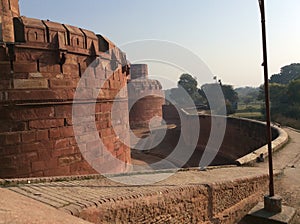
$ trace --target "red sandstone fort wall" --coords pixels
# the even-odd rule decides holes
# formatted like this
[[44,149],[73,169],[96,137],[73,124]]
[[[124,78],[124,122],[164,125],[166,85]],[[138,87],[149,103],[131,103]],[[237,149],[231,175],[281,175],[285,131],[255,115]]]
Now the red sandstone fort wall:
[[157,119],[151,124],[158,127],[161,123],[158,121],[162,119],[162,105],[165,103],[164,94],[162,87],[159,81],[150,79],[148,77],[148,66],[145,64],[132,64],[130,70],[130,75],[131,79],[128,84],[129,111],[129,119],[131,128],[137,128],[144,127],[148,128],[152,118],[156,118]]
[[255,177],[238,179],[238,180],[222,182],[220,181],[210,184],[197,185],[167,186],[160,192],[145,194],[139,193],[135,195],[125,195],[108,200],[104,199],[105,203],[99,202],[97,207],[91,207],[79,212],[78,216],[88,221],[95,223],[117,223],[121,222],[132,223],[203,223],[218,223],[227,224],[238,223],[251,209],[259,200],[265,192],[267,188],[268,179],[268,175],[258,175]]
[[[244,156],[267,144],[266,139],[266,128],[264,123],[252,120],[227,117],[224,137],[218,150],[215,158],[210,165],[222,165],[235,164],[235,160]],[[193,127],[195,120],[195,116],[198,117],[200,129],[197,145],[193,154],[185,166],[190,167],[198,167],[204,151],[208,144],[209,139],[213,136],[218,136],[217,133],[211,133],[212,125],[212,118],[216,124],[223,122],[223,117],[204,115],[190,115],[178,110],[172,105],[164,105],[163,110],[163,117],[167,124],[176,124],[177,128],[168,130],[164,139],[161,144],[166,148],[174,149],[180,137],[181,133],[184,133],[185,139],[185,144],[189,146],[190,142],[189,137],[193,136]],[[164,157],[171,153],[170,150],[158,151],[155,149],[149,153],[159,154]],[[273,128],[273,139],[278,138],[278,131]]]
[[[117,94],[126,84],[128,72],[125,55],[108,40],[104,37],[89,31],[68,25],[63,25],[58,23],[23,17],[6,17],[2,13],[1,18],[12,18],[6,25],[14,27],[14,43],[7,43],[3,37],[0,46],[0,177],[4,178],[13,177],[26,177],[68,175],[95,173],[94,169],[90,167],[83,157],[75,140],[72,119],[72,104],[76,88],[80,79],[84,79],[84,73],[89,65],[96,60],[101,64],[105,64],[107,70],[113,70],[111,77],[106,73],[94,71],[96,79],[104,83],[102,87],[95,90],[96,84],[94,79],[85,79],[84,97],[82,107],[91,99],[96,99],[95,114],[83,114],[83,120],[89,116],[94,116],[99,135],[106,147],[113,156],[126,163],[130,163],[130,149],[122,143],[119,137],[113,132],[111,117],[112,103],[116,105],[117,110],[123,113],[128,113],[128,101],[127,92],[123,91],[115,100]],[[120,120],[117,128],[125,130],[129,125],[128,115],[124,115]],[[96,139],[87,138],[86,147],[95,144]],[[1,1],[2,11],[5,1]],[[2,34],[5,28],[2,23]],[[120,167],[120,172],[126,167]]]

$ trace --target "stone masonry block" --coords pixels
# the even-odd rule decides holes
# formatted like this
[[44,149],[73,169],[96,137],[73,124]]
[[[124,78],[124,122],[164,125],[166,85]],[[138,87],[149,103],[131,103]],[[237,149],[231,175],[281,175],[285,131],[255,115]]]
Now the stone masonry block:
[[27,143],[36,141],[36,132],[22,132],[22,142]]
[[46,129],[56,127],[60,127],[64,126],[64,119],[49,119],[47,120],[38,120],[30,121],[29,124],[29,128],[32,129]]
[[53,118],[54,116],[54,108],[52,107],[39,107],[41,108],[35,107],[37,108],[31,108],[13,109],[15,110],[9,109],[5,110],[5,112],[3,111],[5,114],[5,118],[10,119],[17,121],[37,120],[38,119],[46,119]]
[[49,131],[47,130],[38,130],[36,135],[38,135],[36,137],[38,141],[47,140],[49,139]]
[[14,66],[14,72],[37,72],[37,65],[36,63],[32,63],[28,62],[30,63],[26,62],[28,63],[15,63]]
[[9,133],[11,134],[7,134],[5,137],[5,144],[8,145],[14,145],[20,143],[21,140],[20,135],[19,133]]
[[44,89],[48,88],[48,80],[44,79],[16,79],[13,81],[14,89]]

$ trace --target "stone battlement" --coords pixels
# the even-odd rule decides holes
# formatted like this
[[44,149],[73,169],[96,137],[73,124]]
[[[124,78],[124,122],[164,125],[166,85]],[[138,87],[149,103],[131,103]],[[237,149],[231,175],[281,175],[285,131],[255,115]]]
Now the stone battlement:
[[[13,17],[14,37],[15,43],[10,43],[4,42],[0,43],[0,55],[1,61],[0,65],[1,81],[0,89],[4,91],[0,96],[1,102],[45,100],[53,101],[72,100],[78,81],[86,70],[89,65],[96,60],[106,61],[105,66],[106,69],[115,71],[114,77],[119,83],[114,80],[110,81],[104,87],[104,89],[116,89],[125,81],[128,74],[126,55],[111,42],[106,38],[101,35],[97,35],[90,31],[69,25],[65,25],[49,21],[45,21],[23,17]],[[117,94],[111,94],[106,91],[100,98],[112,99]],[[24,92],[25,89],[36,89],[38,94]],[[20,94],[12,90],[22,90]],[[123,73],[125,77],[120,77]],[[100,77],[103,79],[110,77]]]

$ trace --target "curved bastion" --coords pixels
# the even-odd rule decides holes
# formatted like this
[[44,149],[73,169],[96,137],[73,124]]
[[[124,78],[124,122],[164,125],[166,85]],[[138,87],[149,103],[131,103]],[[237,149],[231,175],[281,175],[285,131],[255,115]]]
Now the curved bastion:
[[131,129],[145,128],[149,128],[150,122],[152,126],[161,126],[162,111],[162,107],[165,101],[164,92],[161,84],[158,80],[148,79],[148,68],[147,64],[130,64],[130,78],[128,81],[128,90],[129,112],[129,120]]
[[[0,6],[0,99],[0,177],[4,178],[13,177],[28,177],[91,174],[96,172],[84,159],[75,140],[72,119],[72,105],[75,92],[80,79],[85,79],[84,97],[79,103],[83,109],[90,104],[90,99],[96,100],[95,113],[89,114],[82,114],[83,119],[89,116],[94,116],[95,123],[104,145],[113,156],[124,162],[125,166],[115,168],[120,172],[126,169],[126,164],[130,162],[130,148],[123,144],[120,138],[127,139],[126,135],[118,136],[114,133],[110,114],[111,114],[112,105],[124,114],[120,119],[117,128],[121,130],[128,128],[129,124],[128,115],[128,98],[126,88],[122,89],[126,84],[129,73],[129,66],[126,59],[126,55],[105,37],[84,29],[68,25],[45,20],[34,19],[20,16],[18,0],[0,0]],[[84,76],[85,70],[92,64],[95,78],[103,83],[103,86],[95,91],[95,82]],[[79,137],[86,140],[86,145],[81,145],[80,148],[93,148],[97,140],[90,138],[87,129],[85,135]],[[108,161],[100,155],[97,162],[104,164]],[[88,122],[81,127],[88,127]],[[104,73],[103,70],[112,72]],[[97,71],[99,67],[103,71]]]

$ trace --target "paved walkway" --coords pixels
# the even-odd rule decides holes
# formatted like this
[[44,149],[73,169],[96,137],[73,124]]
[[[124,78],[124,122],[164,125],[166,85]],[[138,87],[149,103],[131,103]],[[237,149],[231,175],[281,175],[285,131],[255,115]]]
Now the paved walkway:
[[[77,210],[93,205],[120,198],[124,199],[140,195],[146,192],[158,192],[183,185],[207,183],[238,179],[242,177],[251,177],[267,173],[267,163],[262,163],[254,167],[231,167],[201,171],[192,170],[188,171],[180,171],[166,179],[155,184],[142,186],[129,186],[115,182],[106,178],[98,176],[91,179],[71,180],[66,180],[57,182],[35,183],[30,183],[22,182],[16,185],[0,189],[0,224],[7,223],[88,223],[67,214],[61,211],[76,213]],[[278,191],[284,198],[284,202],[297,208],[299,216],[300,198],[300,175],[300,166],[299,162],[300,154],[300,133],[288,129],[291,140],[288,145],[274,156],[274,167],[278,170],[284,170],[284,174],[277,182],[276,187]],[[142,173],[131,176],[140,181],[144,180],[164,178],[171,173],[166,172],[147,173]],[[120,180],[127,177],[119,176]],[[298,218],[296,223],[300,223]]]
[[87,224],[90,223],[83,220],[56,209],[50,206],[20,194],[17,194],[7,189],[0,188],[0,224],[57,224],[61,223],[66,224]]
[[[293,224],[300,224],[300,133],[296,131],[289,129],[285,129],[288,133],[290,137],[289,144],[282,150],[274,155],[274,165],[275,169],[280,169],[284,171],[283,175],[276,181],[275,186],[275,194],[280,195],[283,199],[283,204],[296,208],[297,210],[296,218],[294,220]],[[259,166],[267,167],[267,162]]]

